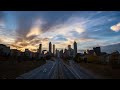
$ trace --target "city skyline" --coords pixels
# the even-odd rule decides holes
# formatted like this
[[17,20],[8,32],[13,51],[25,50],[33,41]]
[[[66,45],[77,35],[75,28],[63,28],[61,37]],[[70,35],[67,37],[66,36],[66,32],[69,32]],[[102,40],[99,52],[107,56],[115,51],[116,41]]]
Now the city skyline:
[[67,48],[68,45],[72,45],[72,49],[73,48],[73,44],[75,40],[77,42],[78,50],[85,50],[94,47],[99,46],[103,46],[120,43],[119,41],[120,35],[120,19],[119,21],[120,16],[120,12],[118,11],[1,11],[0,14],[0,43],[3,44],[10,46],[12,48],[16,48],[19,50],[29,49],[32,51],[36,51],[39,47],[40,42],[43,45],[41,49],[48,49],[49,45],[49,42],[53,42],[51,43],[54,44],[57,49],[63,49]]

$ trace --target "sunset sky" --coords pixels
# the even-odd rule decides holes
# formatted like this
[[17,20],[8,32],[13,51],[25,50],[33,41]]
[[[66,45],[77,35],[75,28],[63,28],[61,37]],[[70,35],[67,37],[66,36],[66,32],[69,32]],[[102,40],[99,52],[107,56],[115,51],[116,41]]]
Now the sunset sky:
[[11,47],[12,48],[16,48],[19,50],[23,50],[26,48],[30,49],[31,51],[35,51],[38,47],[38,46],[41,42],[43,46],[43,49],[48,49],[48,46],[50,41],[57,46],[56,47],[56,48],[61,49],[67,48],[68,44],[73,45],[74,39],[78,44],[78,50],[83,50],[91,48],[95,46],[104,46],[113,44],[120,43],[120,12],[118,11],[0,11],[0,43],[5,44]]

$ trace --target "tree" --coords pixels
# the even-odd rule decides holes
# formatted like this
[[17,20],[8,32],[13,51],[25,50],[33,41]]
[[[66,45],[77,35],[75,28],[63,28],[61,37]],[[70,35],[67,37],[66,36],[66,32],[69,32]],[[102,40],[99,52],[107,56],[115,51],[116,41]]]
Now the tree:
[[79,53],[74,57],[74,60],[79,63],[80,62],[82,62],[82,59]]

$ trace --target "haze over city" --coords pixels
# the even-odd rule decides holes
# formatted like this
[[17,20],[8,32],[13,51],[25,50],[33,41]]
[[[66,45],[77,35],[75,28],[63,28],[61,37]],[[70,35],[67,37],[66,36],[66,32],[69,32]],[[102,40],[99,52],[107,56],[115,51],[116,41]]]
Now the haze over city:
[[55,44],[57,49],[63,49],[67,48],[68,45],[72,45],[76,40],[78,47],[78,51],[80,50],[84,50],[89,49],[96,46],[104,46],[109,45],[116,44],[120,43],[120,19],[119,21],[120,16],[120,12],[114,11],[65,11],[1,11],[0,14],[0,43],[3,44],[10,46],[10,48],[14,48],[23,51],[26,49],[28,49],[32,51],[36,51],[39,46],[40,42],[43,46],[43,49],[48,49],[49,42],[52,42],[52,44]]

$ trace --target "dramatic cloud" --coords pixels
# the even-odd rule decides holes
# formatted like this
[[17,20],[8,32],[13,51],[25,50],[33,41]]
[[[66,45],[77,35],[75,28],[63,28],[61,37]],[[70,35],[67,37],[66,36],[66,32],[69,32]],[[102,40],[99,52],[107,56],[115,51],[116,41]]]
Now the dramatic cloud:
[[18,39],[15,43],[11,44],[11,46],[20,50],[23,51],[26,49],[28,49],[32,51],[34,50],[35,51],[36,49],[36,52],[38,48],[40,43],[44,44],[43,45],[43,49],[44,48],[48,47],[48,42],[49,44],[48,39],[49,38],[36,38],[38,37],[31,39],[23,39],[25,38],[19,39],[19,42]]
[[4,29],[5,27],[5,25],[4,21],[0,21],[0,29]]
[[111,25],[111,29],[116,32],[119,32],[120,30],[120,23],[117,24],[112,26]]
[[[119,36],[119,33],[115,33],[111,32],[109,26],[112,25],[112,23],[117,22],[119,22],[120,15],[120,12],[105,12],[97,11],[99,12],[93,11],[86,11],[69,12],[64,11],[66,12],[59,11],[61,12],[53,11],[49,11],[51,12],[45,11],[46,12],[40,11],[34,11],[36,12],[31,11],[31,12],[24,11],[16,12],[18,11],[10,12],[12,11],[8,12],[6,11],[4,12],[0,12],[0,43],[8,44],[11,45],[12,48],[16,48],[20,50],[24,51],[26,48],[31,50],[32,51],[36,51],[38,48],[40,43],[44,44],[43,45],[43,49],[47,50],[49,46],[48,46],[50,41],[51,42],[56,45],[56,48],[61,49],[67,48],[68,45],[73,45],[74,40],[77,41],[79,47],[77,48],[80,49],[86,49],[90,47],[92,47],[98,44],[102,45],[106,45],[106,43],[110,44],[114,42],[116,42],[116,44],[119,40],[116,38],[113,37],[118,36]],[[119,23],[118,24],[111,26],[111,29],[116,32],[120,31],[120,23]]]
[[27,33],[26,37],[35,36],[36,36],[42,33],[41,27],[43,23],[41,23],[43,22],[39,19],[35,21],[32,27],[28,33]]
[[54,37],[53,36],[52,40],[57,41],[67,41],[67,39],[62,35],[58,35]]
[[49,38],[49,42],[50,41],[58,46],[55,47],[60,48],[64,48],[68,46],[68,44],[73,44],[74,40],[78,40],[76,39],[80,36],[79,35],[86,31],[82,22],[81,23],[78,19],[74,20],[73,18],[71,23],[71,18],[68,19],[68,20],[63,23],[57,24],[53,26],[50,27],[47,31],[47,32],[42,33],[39,37]]
[[[12,47],[19,48],[19,50],[24,51],[26,47],[27,48],[31,50],[34,50],[34,52],[36,48],[36,51],[38,47],[41,42],[42,40],[43,42],[43,39],[36,37],[39,36],[42,32],[42,26],[45,22],[40,19],[41,18],[36,18],[32,21],[31,19],[31,21],[30,20],[26,21],[25,22],[27,23],[25,23],[22,21],[24,20],[20,21],[24,23],[18,23],[20,24],[17,25],[19,26],[17,30],[17,34],[18,36],[14,43],[13,42]],[[30,21],[30,22],[27,22],[29,21]],[[25,25],[23,25],[24,24],[25,24]],[[26,25],[28,25],[26,26],[25,26]],[[21,26],[23,27],[20,27]]]
[[6,28],[6,24],[3,16],[4,16],[2,12],[2,16],[0,11],[0,43],[8,45],[12,43],[14,43],[15,39],[15,31],[10,31],[8,30],[10,29]]
[[28,35],[27,33],[26,37],[35,36],[39,35],[41,32],[40,28],[38,27],[35,27],[31,28],[30,32],[28,32]]
[[67,20],[67,21],[62,24],[61,23],[53,26],[50,28],[49,28],[48,32],[44,33],[44,36],[48,36],[46,35],[50,36],[54,36],[52,37],[59,35],[63,35],[63,36],[68,38],[69,37],[76,37],[74,36],[73,36],[72,32],[76,32],[76,33],[80,34],[86,31],[85,30],[83,23],[82,25],[82,23],[75,20],[72,20],[72,22],[71,22],[71,18]]
[[95,41],[96,39],[85,38],[81,38],[77,40],[80,42],[86,42]]

